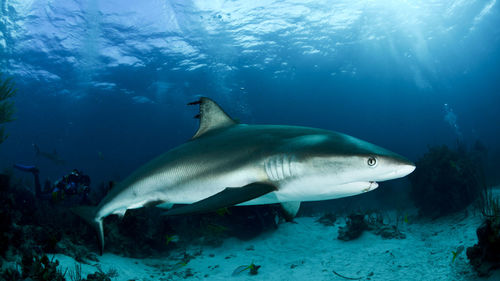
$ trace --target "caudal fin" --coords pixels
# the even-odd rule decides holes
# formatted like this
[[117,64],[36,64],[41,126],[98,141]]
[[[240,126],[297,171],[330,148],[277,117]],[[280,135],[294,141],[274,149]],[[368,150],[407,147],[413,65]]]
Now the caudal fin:
[[98,245],[101,256],[103,254],[104,246],[104,240],[103,225],[102,218],[96,218],[97,209],[96,207],[88,206],[81,206],[70,209],[73,211],[71,212],[73,212],[82,218],[96,229],[98,237]]

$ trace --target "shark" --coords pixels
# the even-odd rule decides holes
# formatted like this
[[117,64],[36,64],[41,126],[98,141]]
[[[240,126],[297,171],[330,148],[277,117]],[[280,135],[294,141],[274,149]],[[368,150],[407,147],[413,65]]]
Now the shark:
[[280,203],[288,216],[295,217],[300,207],[300,202],[335,199],[364,193],[376,189],[379,182],[403,177],[409,174],[415,169],[415,165],[404,157],[381,147],[348,135],[328,130],[307,127],[280,125],[251,125],[238,123],[226,113],[216,102],[206,97],[202,97],[197,101],[188,105],[199,105],[199,113],[195,117],[199,119],[199,128],[190,140],[168,151],[140,167],[119,183],[115,185],[97,206],[83,206],[72,210],[93,225],[97,229],[100,254],[104,249],[103,218],[113,214],[123,216],[127,210],[149,206],[155,206],[168,209],[165,215],[178,215],[208,212],[235,205],[256,205]]
[[59,165],[63,165],[67,162],[65,160],[60,157],[55,149],[54,150],[52,153],[48,152],[42,151],[37,144],[32,144],[35,151],[36,157],[42,157],[47,159],[53,162],[54,164]]

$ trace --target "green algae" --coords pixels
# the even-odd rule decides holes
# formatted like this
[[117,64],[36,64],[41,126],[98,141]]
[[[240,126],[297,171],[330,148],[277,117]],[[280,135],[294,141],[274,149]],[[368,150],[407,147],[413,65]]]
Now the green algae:
[[3,78],[0,72],[0,144],[9,136],[5,133],[5,129],[3,124],[13,121],[14,103],[11,99],[16,93],[17,90],[11,78]]

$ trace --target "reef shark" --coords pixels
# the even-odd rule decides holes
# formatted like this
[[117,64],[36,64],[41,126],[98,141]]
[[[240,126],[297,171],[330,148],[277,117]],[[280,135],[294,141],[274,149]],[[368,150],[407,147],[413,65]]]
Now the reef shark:
[[104,248],[103,219],[112,214],[123,216],[127,210],[152,205],[163,207],[170,207],[175,204],[189,204],[172,208],[165,214],[174,215],[206,212],[235,205],[254,205],[280,203],[288,215],[295,216],[302,201],[312,201],[333,199],[365,193],[378,187],[377,182],[403,177],[412,172],[416,168],[413,163],[401,156],[383,148],[341,133],[320,129],[305,127],[277,125],[255,125],[239,124],[229,116],[211,99],[204,97],[190,105],[199,105],[199,113],[196,117],[200,119],[199,128],[191,140],[163,154],[139,168],[124,180],[116,185],[96,207],[81,207],[73,210],[97,228],[101,254]]
[[36,157],[42,157],[47,159],[53,162],[54,164],[59,165],[63,165],[67,162],[64,159],[60,158],[60,157],[55,149],[54,150],[52,153],[41,151],[38,145],[36,144],[32,144],[36,154]]

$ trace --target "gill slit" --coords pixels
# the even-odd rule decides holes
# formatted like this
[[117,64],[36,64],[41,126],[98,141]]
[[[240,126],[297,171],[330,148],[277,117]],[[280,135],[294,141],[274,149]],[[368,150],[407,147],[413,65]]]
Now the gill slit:
[[281,155],[272,156],[266,160],[264,165],[266,174],[271,181],[278,181],[287,179],[293,176],[293,167],[292,167],[295,157],[285,154],[279,154]]

